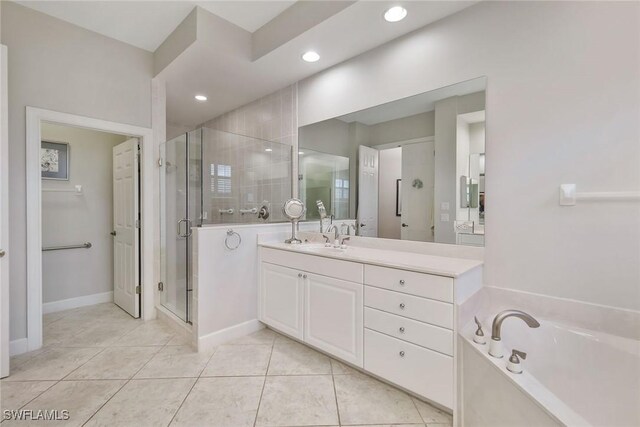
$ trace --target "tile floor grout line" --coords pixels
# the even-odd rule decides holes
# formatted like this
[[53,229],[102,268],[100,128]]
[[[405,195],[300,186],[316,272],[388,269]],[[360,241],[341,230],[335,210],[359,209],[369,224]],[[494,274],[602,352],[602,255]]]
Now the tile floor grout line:
[[336,406],[336,411],[338,419],[338,425],[342,427],[342,425],[339,406],[338,402],[337,391],[335,383],[334,365],[333,364],[332,359],[329,360],[330,365],[332,381]]
[[171,338],[162,346],[158,347],[162,347],[142,365],[130,378],[126,380],[118,390],[112,395],[81,425],[84,426],[101,410],[128,384],[132,381],[132,380],[158,353],[162,351],[163,348],[167,346],[167,344],[171,339]]
[[171,418],[167,426],[170,426],[173,422],[176,416],[179,412],[188,397],[191,393],[193,389],[200,379],[203,371],[204,371],[210,362],[214,354],[217,352],[218,347],[214,347],[214,349],[212,353],[207,360],[202,369],[196,378],[189,390],[185,395],[182,401]]
[[253,427],[256,427],[258,417],[262,399],[263,397],[264,390],[266,386],[266,381],[268,377],[268,374],[273,353],[273,351],[277,337],[275,335],[272,341],[271,348],[271,349],[269,357],[269,361],[268,361],[266,370],[265,371],[263,385],[261,391],[260,396],[256,410],[256,414],[254,420]]
[[96,357],[102,353],[108,348],[106,347],[99,351],[85,362],[80,365],[74,369],[66,375],[59,379],[59,381],[62,381],[74,372],[76,371],[88,363]]
[[[36,396],[17,409],[20,410],[24,408],[43,394],[62,381],[59,380],[51,380],[55,382]],[[49,380],[41,380],[41,382],[47,381]],[[4,422],[4,417],[2,421]]]

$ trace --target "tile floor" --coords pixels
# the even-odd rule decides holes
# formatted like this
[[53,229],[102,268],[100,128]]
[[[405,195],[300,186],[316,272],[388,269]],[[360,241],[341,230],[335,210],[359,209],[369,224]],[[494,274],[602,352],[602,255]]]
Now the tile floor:
[[[206,354],[194,352],[172,329],[158,321],[143,322],[133,319],[113,304],[102,304],[46,315],[44,321],[44,349],[12,358],[12,375],[0,382],[1,409],[67,409],[70,414],[70,420],[56,423],[67,426],[278,426],[332,426],[347,425],[370,426],[451,426],[451,416],[398,390],[272,331],[265,329],[217,348]],[[47,425],[42,421],[23,421],[5,420],[1,426]]]

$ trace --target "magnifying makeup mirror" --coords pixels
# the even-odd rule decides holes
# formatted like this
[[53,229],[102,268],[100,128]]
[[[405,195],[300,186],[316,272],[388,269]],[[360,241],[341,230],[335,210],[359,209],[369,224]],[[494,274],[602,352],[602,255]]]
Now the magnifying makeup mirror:
[[285,243],[292,244],[298,244],[303,242],[297,238],[297,226],[299,219],[303,217],[306,210],[304,203],[299,199],[293,198],[286,201],[283,207],[283,213],[285,217],[291,221],[292,225],[292,238],[285,240]]

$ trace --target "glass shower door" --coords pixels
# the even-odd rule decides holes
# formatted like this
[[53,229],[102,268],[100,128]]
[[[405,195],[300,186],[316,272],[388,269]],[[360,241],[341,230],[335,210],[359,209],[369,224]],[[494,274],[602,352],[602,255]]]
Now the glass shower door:
[[162,286],[161,293],[161,304],[185,322],[191,323],[192,289],[192,227],[202,225],[202,129],[197,129],[161,144],[159,153],[162,160],[160,170],[160,226],[161,254],[160,261]]

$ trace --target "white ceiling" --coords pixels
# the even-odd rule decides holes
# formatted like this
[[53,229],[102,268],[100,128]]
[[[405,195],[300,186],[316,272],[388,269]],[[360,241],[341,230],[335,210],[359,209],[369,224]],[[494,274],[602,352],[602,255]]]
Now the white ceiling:
[[[397,3],[392,0],[376,1],[358,1],[310,29],[292,39],[255,61],[247,58],[242,48],[230,49],[227,44],[224,51],[212,49],[213,41],[199,40],[184,52],[160,74],[167,83],[167,120],[175,124],[194,126],[312,75],[472,5],[475,1],[418,1],[405,3],[409,13],[406,19],[397,23],[389,23],[383,20],[384,10]],[[317,62],[309,64],[301,60],[302,53],[311,49],[316,50],[322,58]],[[193,97],[197,92],[209,96],[209,101],[204,103],[196,102]]]
[[160,45],[195,7],[199,6],[248,31],[253,32],[271,20],[296,1],[135,1],[100,1],[78,0],[72,1],[62,0],[46,1],[18,0],[17,3],[81,27],[146,50],[153,53]]
[[[372,125],[396,119],[407,117],[434,110],[437,101],[456,96],[461,96],[486,90],[486,79],[481,77],[413,96],[401,99],[377,106],[362,110],[338,117],[338,119],[348,123],[357,122],[368,125]],[[475,112],[466,114],[469,123],[476,121],[484,121],[484,112]]]
[[[293,5],[296,1],[163,1],[17,0],[23,5],[79,26],[152,52],[163,42],[196,6],[200,6],[205,14],[211,14],[233,23],[236,27],[216,25],[215,19],[203,20],[215,27],[215,31],[198,31],[198,39],[160,73],[167,86],[167,120],[172,123],[192,127],[263,96],[468,7],[479,1],[410,1],[402,2],[409,12],[407,18],[397,23],[388,23],[382,18],[385,10],[398,3],[394,0],[357,1],[287,41],[255,60],[251,58],[252,43],[250,34]],[[311,64],[300,61],[301,54],[311,48],[321,55],[320,61]],[[209,101],[204,103],[196,102],[193,97],[197,92],[209,96]],[[290,22],[283,22],[278,25],[296,25]],[[214,32],[217,38],[207,40]],[[294,14],[290,19],[302,19]]]
[[297,1],[256,1],[236,0],[234,1],[196,1],[197,5],[250,32],[255,31],[274,18]]

